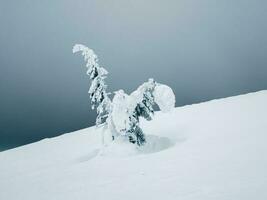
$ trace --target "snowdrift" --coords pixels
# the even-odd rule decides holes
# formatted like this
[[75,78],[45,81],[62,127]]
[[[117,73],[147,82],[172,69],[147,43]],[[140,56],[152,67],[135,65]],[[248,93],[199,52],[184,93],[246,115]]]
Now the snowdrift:
[[172,200],[176,199],[183,200],[225,200],[229,199],[236,200],[267,199],[267,90],[254,93],[233,97],[177,108],[170,113],[157,112],[153,121],[142,121],[142,127],[147,136],[148,143],[143,149],[138,149],[133,145],[119,140],[103,148],[100,131],[92,127],[10,150],[0,153],[0,200],[83,200],[87,199],[98,200],[112,199],[117,200],[156,199]]

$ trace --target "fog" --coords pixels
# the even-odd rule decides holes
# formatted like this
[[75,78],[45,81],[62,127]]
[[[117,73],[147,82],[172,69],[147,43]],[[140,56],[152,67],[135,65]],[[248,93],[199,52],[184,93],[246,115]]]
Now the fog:
[[122,88],[129,93],[151,77],[160,83],[164,83],[172,87],[176,95],[176,106],[180,106],[267,89],[267,27],[266,23],[267,15],[267,1],[261,0],[250,1],[244,0],[232,1],[228,0],[216,1],[212,0],[146,1],[137,0],[125,1],[121,0],[107,1],[102,0],[94,1],[90,0],[60,1],[0,1],[0,22],[1,26],[0,37],[0,149],[7,149],[87,127],[93,125],[95,120],[95,111],[91,110],[88,96],[89,80],[85,73],[85,64],[81,56],[72,54],[72,46],[76,43],[82,43],[95,50],[98,55],[100,62],[109,72],[107,80],[110,93]]

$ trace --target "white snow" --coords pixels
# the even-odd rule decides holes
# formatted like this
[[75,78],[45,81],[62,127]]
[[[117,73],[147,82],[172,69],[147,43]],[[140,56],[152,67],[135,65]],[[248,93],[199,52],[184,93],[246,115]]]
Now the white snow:
[[93,127],[67,134],[3,152],[0,153],[0,200],[83,200],[87,199],[98,200],[141,200],[145,199],[184,200],[249,200],[253,199],[262,200],[267,200],[267,91],[260,92],[228,98],[177,108],[169,113],[157,112],[153,121],[141,120],[141,126],[147,135],[148,145],[137,150],[136,146],[125,142],[120,138],[106,147],[102,147],[100,130]]
[[126,94],[123,90],[118,90],[120,91],[116,91],[114,97],[112,101],[112,110],[111,115],[114,125],[115,128],[118,133],[124,133],[126,129],[127,131],[129,128],[130,121],[129,116],[134,110],[137,104],[135,100],[132,96]]
[[154,95],[155,101],[156,103],[159,107],[161,111],[166,113],[167,112],[171,111],[174,108],[175,104],[175,96],[173,91],[169,86],[162,84],[157,84],[153,93]]
[[148,91],[151,90],[155,99],[154,101],[159,107],[161,111],[165,113],[171,111],[175,106],[175,96],[172,90],[169,86],[157,83],[153,79],[149,79],[149,81],[144,83],[140,86],[133,92],[129,95],[122,90],[116,91],[112,101],[112,106],[111,119],[117,132],[118,133],[125,134],[126,131],[130,129],[131,121],[130,116],[132,116],[138,104],[143,104],[144,96],[145,93],[152,94]]
[[136,102],[137,103],[143,102],[142,101],[144,97],[145,92],[148,90],[153,90],[154,86],[155,88],[156,83],[151,77],[149,80],[141,85],[134,91],[129,95],[132,96]]

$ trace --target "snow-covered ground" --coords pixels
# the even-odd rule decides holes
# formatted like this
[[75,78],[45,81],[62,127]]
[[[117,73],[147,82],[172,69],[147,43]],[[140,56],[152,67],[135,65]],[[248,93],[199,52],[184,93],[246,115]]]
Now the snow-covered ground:
[[150,122],[145,121],[141,123],[148,138],[148,145],[143,149],[136,150],[134,145],[125,143],[119,140],[105,147],[102,146],[100,132],[93,127],[35,143],[0,153],[0,200],[7,200],[105,200],[134,200],[138,199],[191,200],[249,200],[253,199],[262,200],[267,200],[267,90],[254,93],[233,97],[177,108],[170,113],[163,113],[157,112],[154,120]]

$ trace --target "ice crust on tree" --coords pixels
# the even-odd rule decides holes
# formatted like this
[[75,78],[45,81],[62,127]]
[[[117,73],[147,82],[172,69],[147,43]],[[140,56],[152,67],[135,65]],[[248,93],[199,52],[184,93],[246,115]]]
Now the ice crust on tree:
[[129,126],[130,122],[129,115],[133,112],[136,105],[136,103],[135,99],[131,96],[127,95],[123,90],[118,90],[120,91],[116,91],[112,101],[112,111],[111,115],[115,128],[118,133],[123,134],[130,128]]
[[92,109],[97,108],[97,114],[96,125],[105,124],[111,134],[113,139],[117,136],[122,135],[128,137],[130,142],[135,143],[140,146],[146,142],[145,135],[139,124],[140,117],[144,118],[147,120],[152,120],[154,113],[153,105],[158,104],[159,108],[165,112],[170,111],[174,107],[175,101],[175,97],[172,90],[168,86],[159,84],[152,79],[150,79],[137,88],[137,89],[129,95],[122,90],[115,92],[112,103],[106,91],[107,87],[105,83],[105,78],[108,73],[106,69],[102,67],[98,64],[98,58],[93,50],[81,44],[76,44],[73,48],[73,53],[81,52],[86,62],[87,72],[91,80],[91,85],[88,92],[90,95]]
[[138,89],[129,95],[127,94],[122,90],[116,91],[112,101],[112,112],[111,116],[115,125],[115,127],[118,132],[123,134],[126,131],[130,129],[131,120],[133,120],[131,117],[134,113],[137,106],[142,103],[144,96],[145,91],[152,88],[152,86],[151,82],[147,82],[138,87]]
[[141,116],[147,120],[152,120],[154,113],[154,109],[153,107],[156,103],[163,112],[167,112],[174,108],[175,102],[175,97],[173,91],[168,86],[156,83],[152,78],[147,81],[140,86],[135,91],[128,95],[122,90],[116,91],[112,103],[113,107],[111,117],[115,128],[117,132],[121,135],[125,135],[129,137],[130,141],[134,143],[136,142],[139,146],[146,142],[145,135],[139,125],[139,120]]
[[155,102],[159,107],[161,111],[166,113],[167,112],[171,111],[175,106],[175,96],[173,91],[169,86],[162,84],[157,84],[157,85],[154,90],[153,95],[154,93]]
[[132,91],[131,96],[133,96],[136,100],[137,103],[143,102],[142,101],[144,97],[144,94],[148,91],[154,92],[153,91],[156,85],[156,82],[151,78],[146,82],[144,83],[140,86],[133,92]]
[[108,74],[107,70],[99,65],[98,62],[98,58],[96,54],[95,54],[93,50],[81,44],[76,44],[73,48],[73,53],[81,52],[84,59],[86,61],[87,73],[91,80],[91,85],[88,92],[90,95],[91,102],[92,106],[92,109],[97,108],[97,115],[96,124],[97,126],[101,124],[105,123],[109,115],[111,108],[111,102],[106,91],[107,86],[105,82],[106,75]]
[[[116,130],[121,133],[126,130],[129,129],[130,117],[134,112],[138,104],[142,104],[144,99],[144,95],[147,91],[151,91],[150,96],[152,103],[159,105],[160,110],[164,112],[168,112],[175,107],[175,96],[172,90],[169,86],[162,84],[156,83],[153,79],[149,79],[149,81],[145,83],[140,86],[133,92],[129,95],[122,90],[116,91],[112,101],[112,112],[111,116],[115,125]],[[152,109],[152,113],[155,111]],[[151,113],[151,117],[154,115]]]

